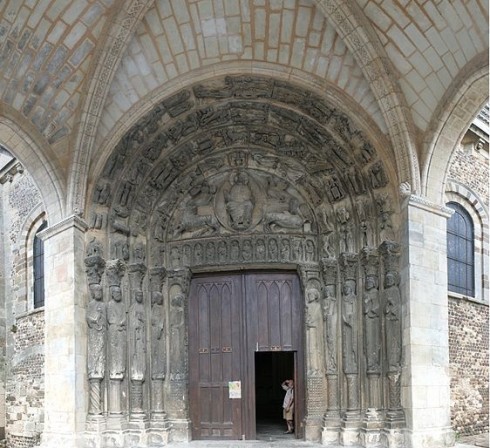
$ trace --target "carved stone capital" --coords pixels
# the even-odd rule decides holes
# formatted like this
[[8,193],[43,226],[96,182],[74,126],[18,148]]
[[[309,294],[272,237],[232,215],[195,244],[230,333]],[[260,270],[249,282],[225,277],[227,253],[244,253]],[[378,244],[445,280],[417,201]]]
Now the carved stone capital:
[[164,281],[167,273],[166,269],[162,266],[163,267],[157,267],[150,269],[149,273],[150,285],[150,289],[151,291],[160,292],[162,291]]
[[358,258],[357,254],[351,253],[345,253],[345,252],[340,255],[340,264],[342,271],[342,276],[344,280],[357,280],[357,270]]
[[384,266],[385,272],[392,271],[398,271],[400,255],[401,255],[401,248],[400,244],[392,241],[385,241],[380,245],[379,250],[383,259]]
[[89,285],[96,284],[100,284],[102,274],[103,274],[106,265],[105,261],[101,256],[97,255],[93,255],[85,258],[84,262],[86,267],[87,280]]
[[118,259],[109,260],[106,265],[106,274],[109,288],[111,286],[120,286],[122,278],[126,269],[126,265],[122,260]]
[[147,271],[147,267],[142,263],[129,264],[128,269],[129,277],[131,289],[134,291],[142,289],[142,283]]
[[335,285],[337,281],[338,261],[333,258],[322,258],[322,259],[320,264],[323,278],[325,285]]
[[174,285],[180,286],[181,292],[187,294],[190,286],[190,282],[192,275],[191,269],[184,268],[183,269],[169,270],[167,271],[167,275],[169,284],[169,288]]
[[364,247],[361,252],[361,263],[363,267],[364,271],[366,277],[371,276],[378,276],[379,262],[379,256],[378,251],[374,248]]

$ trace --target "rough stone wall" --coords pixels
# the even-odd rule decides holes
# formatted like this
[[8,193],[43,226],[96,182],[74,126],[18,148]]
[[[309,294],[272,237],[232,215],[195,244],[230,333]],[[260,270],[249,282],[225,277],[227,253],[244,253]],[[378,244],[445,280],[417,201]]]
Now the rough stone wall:
[[489,430],[489,387],[488,383],[489,373],[489,355],[488,351],[489,337],[489,309],[487,305],[475,303],[462,299],[449,298],[449,336],[451,387],[451,417],[454,430],[461,435],[481,434]]
[[[489,415],[489,311],[488,304],[481,304],[462,299],[449,297],[449,336],[451,391],[451,417],[454,430],[461,435],[479,434],[488,431]],[[489,162],[483,151],[479,153],[462,146],[454,153],[449,172],[449,177],[463,184],[477,195],[486,205],[489,201]],[[488,223],[484,223],[484,233],[488,227]],[[486,283],[486,272],[481,279]],[[484,257],[488,256],[484,248]]]
[[473,191],[487,204],[489,203],[489,188],[488,184],[489,174],[489,167],[488,160],[484,156],[473,151],[468,151],[461,147],[455,152],[453,156],[449,172],[449,177],[459,181],[464,184]]
[[43,428],[44,410],[44,311],[40,310],[33,310],[29,271],[32,267],[32,253],[26,245],[30,227],[40,210],[41,198],[38,190],[29,174],[24,171],[13,176],[12,181],[1,184],[0,197],[2,203],[4,236],[3,240],[3,273],[5,277],[0,294],[5,311],[5,403],[5,428],[7,447],[12,448],[24,448],[36,446],[39,442]]

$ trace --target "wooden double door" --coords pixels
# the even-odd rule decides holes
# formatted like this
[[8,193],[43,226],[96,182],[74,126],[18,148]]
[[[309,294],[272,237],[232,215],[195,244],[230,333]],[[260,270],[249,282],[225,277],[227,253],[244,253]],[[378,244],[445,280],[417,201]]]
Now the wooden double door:
[[302,324],[303,302],[297,275],[293,273],[252,272],[234,274],[199,276],[192,279],[189,302],[189,397],[193,439],[256,439],[256,412],[255,363],[257,352],[269,353],[288,352],[294,360],[294,372],[284,372],[284,379],[293,375],[295,380],[295,407],[296,437],[302,437],[302,425],[304,410],[304,380],[303,331]]

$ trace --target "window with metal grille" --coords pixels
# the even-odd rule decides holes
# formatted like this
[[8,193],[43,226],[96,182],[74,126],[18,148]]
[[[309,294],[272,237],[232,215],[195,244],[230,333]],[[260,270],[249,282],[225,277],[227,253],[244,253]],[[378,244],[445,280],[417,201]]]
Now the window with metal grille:
[[45,300],[44,291],[44,245],[42,240],[37,235],[40,231],[44,230],[47,226],[47,222],[45,220],[42,225],[38,229],[34,238],[33,247],[33,271],[34,283],[33,287],[34,295],[34,308],[38,308],[44,306],[44,298]]
[[454,292],[473,297],[475,289],[474,284],[474,229],[473,222],[468,212],[459,204],[451,201],[447,206],[454,210],[454,214],[449,219],[447,225],[447,249],[448,271],[448,290]]

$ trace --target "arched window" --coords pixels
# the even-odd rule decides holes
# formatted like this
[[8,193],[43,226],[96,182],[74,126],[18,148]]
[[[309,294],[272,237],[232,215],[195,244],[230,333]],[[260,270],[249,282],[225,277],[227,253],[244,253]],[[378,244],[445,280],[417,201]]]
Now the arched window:
[[455,211],[448,221],[447,226],[447,249],[448,271],[448,289],[453,292],[472,297],[475,295],[474,278],[474,229],[473,222],[469,214],[460,204],[454,202],[450,202],[446,205]]
[[33,286],[34,308],[38,308],[44,306],[44,245],[42,240],[38,237],[38,233],[43,230],[47,227],[47,223],[48,222],[44,221],[37,231],[34,238],[33,247],[33,272],[34,282]]

